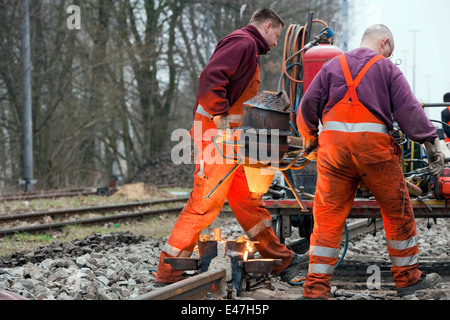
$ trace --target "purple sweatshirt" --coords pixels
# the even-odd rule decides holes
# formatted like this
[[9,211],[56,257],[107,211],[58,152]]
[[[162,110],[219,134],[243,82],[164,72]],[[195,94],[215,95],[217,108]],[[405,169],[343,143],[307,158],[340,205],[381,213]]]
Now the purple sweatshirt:
[[253,76],[259,63],[259,55],[268,53],[270,47],[256,27],[249,24],[244,28],[237,30],[220,40],[209,62],[200,75],[197,96],[197,103],[194,108],[194,114],[199,103],[206,111],[212,115],[226,114],[230,108],[241,95]]
[[[360,101],[373,115],[385,123],[389,131],[393,131],[393,120],[397,122],[404,134],[414,141],[421,143],[432,141],[438,137],[436,128],[428,119],[420,104],[415,97],[406,79],[398,67],[393,64],[389,59],[382,59],[369,69],[357,89],[357,94]],[[347,91],[346,82],[338,58],[336,57],[324,65],[320,72],[315,77],[304,96],[298,109],[298,117],[302,116],[307,128],[301,126],[299,120],[297,123],[300,135],[309,138],[317,135],[319,122],[324,114],[343,98]],[[353,80],[366,63],[378,53],[368,48],[360,48],[345,53]]]

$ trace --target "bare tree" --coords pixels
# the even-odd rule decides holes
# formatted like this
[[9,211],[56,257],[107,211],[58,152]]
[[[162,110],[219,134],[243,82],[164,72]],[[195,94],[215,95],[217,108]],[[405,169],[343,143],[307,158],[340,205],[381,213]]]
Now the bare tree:
[[[236,0],[101,0],[67,1],[36,0],[30,2],[33,116],[34,174],[38,188],[58,188],[62,187],[105,184],[114,175],[132,177],[152,159],[169,151],[171,147],[170,134],[176,128],[190,128],[192,121],[192,108],[195,103],[198,77],[219,40],[228,33],[241,27],[240,9],[243,3]],[[22,174],[22,70],[20,34],[21,11],[17,1],[0,1],[0,149],[0,188],[10,190],[19,188],[18,181]],[[278,0],[248,0],[244,18],[245,25],[249,21],[251,12],[260,7],[273,7],[287,23],[306,24],[309,11],[314,11],[316,18],[330,22],[341,7],[338,0],[310,0],[300,1]],[[269,55],[262,58],[262,80],[261,89],[276,90],[281,71],[282,48],[276,48]],[[66,25],[68,17],[67,7],[74,3],[81,8],[81,30],[69,30]],[[278,44],[283,45],[284,37],[283,33]]]

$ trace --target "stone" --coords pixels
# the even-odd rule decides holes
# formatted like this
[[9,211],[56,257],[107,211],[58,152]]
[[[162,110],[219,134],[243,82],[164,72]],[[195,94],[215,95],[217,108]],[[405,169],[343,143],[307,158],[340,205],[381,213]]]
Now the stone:
[[60,294],[56,299],[57,300],[75,300],[75,298],[71,296],[64,292]]
[[76,261],[77,266],[80,267],[80,268],[85,266],[87,261],[86,257],[85,256],[81,256],[77,258]]
[[24,279],[20,281],[21,285],[26,289],[30,291],[34,290],[34,289],[39,283],[39,281],[34,279]]
[[94,278],[98,281],[104,285],[104,286],[108,286],[109,282],[108,278],[107,278],[104,276],[97,276],[99,277]]

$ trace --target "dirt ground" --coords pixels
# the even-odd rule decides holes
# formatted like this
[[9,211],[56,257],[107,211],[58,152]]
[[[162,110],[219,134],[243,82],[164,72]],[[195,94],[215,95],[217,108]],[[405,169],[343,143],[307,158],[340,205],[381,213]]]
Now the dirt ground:
[[154,186],[150,186],[142,182],[137,182],[139,183],[128,184],[121,186],[118,191],[117,191],[111,196],[116,197],[125,197],[131,199],[141,200],[145,200],[165,198],[173,198],[173,195],[167,191],[161,190]]

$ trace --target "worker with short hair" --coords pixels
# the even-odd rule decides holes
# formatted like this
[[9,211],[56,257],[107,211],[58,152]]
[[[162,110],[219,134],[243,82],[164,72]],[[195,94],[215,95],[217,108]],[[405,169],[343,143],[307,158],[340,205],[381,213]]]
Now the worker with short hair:
[[[164,263],[164,257],[190,257],[201,231],[210,225],[220,213],[226,199],[238,221],[263,258],[282,259],[282,264],[273,268],[273,273],[280,276],[283,281],[291,281],[297,274],[301,264],[307,262],[308,256],[295,254],[279,241],[271,226],[271,216],[264,206],[261,195],[257,196],[249,191],[245,174],[242,166],[229,176],[209,198],[204,197],[224,178],[234,165],[226,162],[212,163],[205,158],[211,155],[207,152],[199,152],[194,175],[194,185],[189,200],[180,214],[171,234],[162,250],[156,276],[156,282],[160,285],[176,282],[183,279],[183,271],[173,271],[170,264]],[[260,9],[254,13],[249,24],[244,28],[234,31],[219,42],[209,62],[200,75],[196,106],[194,108],[194,124],[190,134],[198,150],[203,151],[212,145],[211,139],[213,135],[221,136],[229,129],[240,125],[244,102],[254,97],[258,92],[260,80],[260,55],[266,54],[275,46],[285,24],[275,11],[268,9]]]
[[[401,129],[410,139],[424,145],[428,154],[430,174],[439,176],[444,164],[444,155],[441,151],[436,129],[427,118],[403,74],[389,59],[394,51],[394,38],[388,27],[379,24],[369,27],[363,35],[360,47],[330,60],[316,76],[305,94],[297,111],[297,126],[304,140],[304,149],[307,155],[317,157],[317,184],[313,207],[314,226],[310,244],[309,271],[303,287],[303,299],[329,299],[330,283],[340,250],[341,237],[348,214],[352,208],[357,188],[361,181],[368,187],[380,206],[384,226],[387,248],[392,264],[391,272],[399,296],[411,294],[420,289],[431,287],[439,281],[439,275],[434,273],[425,275],[418,268],[418,241],[413,209],[400,163],[402,151],[396,141],[389,133],[393,131],[393,121],[397,122]],[[319,136],[319,120],[323,126]]]

